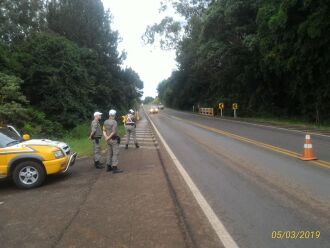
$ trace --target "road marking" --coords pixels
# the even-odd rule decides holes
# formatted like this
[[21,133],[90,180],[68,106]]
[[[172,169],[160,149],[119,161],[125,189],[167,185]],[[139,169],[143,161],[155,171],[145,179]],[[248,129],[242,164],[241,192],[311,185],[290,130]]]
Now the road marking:
[[[248,123],[250,122],[235,120],[237,121],[225,119],[220,119],[223,120],[229,122],[239,122],[239,123],[251,125],[260,127],[264,127],[274,129],[289,131],[294,132],[305,134],[306,134],[306,131],[302,131],[294,129],[285,128],[281,127],[278,127],[266,125],[253,123]],[[312,132],[307,132],[312,135],[317,136],[328,138],[330,138],[330,135],[328,135]],[[219,119],[219,118],[216,117],[216,119]]]
[[208,220],[225,248],[238,248],[238,246],[217,216],[200,191],[188,174],[184,168],[164,139],[149,116],[147,114],[145,110],[145,113],[150,122],[162,143],[179,171],[181,175],[190,189],[195,198]]
[[4,202],[0,202],[0,205],[4,204]]
[[[175,110],[175,111],[188,115],[193,115],[214,120],[215,119],[228,122],[234,123],[238,123],[255,126],[264,127],[272,129],[284,130],[287,131],[301,133],[306,134],[306,131],[301,131],[299,130],[286,128],[282,127],[278,127],[267,125],[262,124],[252,123],[245,121],[235,120],[231,120],[217,117],[213,117],[205,116],[199,114],[193,113],[189,113]],[[330,138],[330,135],[328,135],[312,132],[307,132],[312,135],[319,136],[327,138]]]
[[[188,120],[182,119],[178,117],[174,116],[170,116],[173,118],[177,120],[184,121],[190,123],[190,124],[222,135],[228,137],[247,143],[273,151],[282,154],[295,158],[300,159],[301,155],[295,152],[278,147],[274,146],[254,140],[228,132],[218,129],[214,128],[195,122]],[[321,160],[316,160],[318,161],[308,161],[311,163],[315,164],[324,168],[330,169],[330,162]]]

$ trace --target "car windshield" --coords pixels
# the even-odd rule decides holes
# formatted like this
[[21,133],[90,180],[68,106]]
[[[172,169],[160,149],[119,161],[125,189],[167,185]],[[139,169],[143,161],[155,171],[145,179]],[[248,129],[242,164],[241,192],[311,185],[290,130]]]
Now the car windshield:
[[8,128],[0,127],[0,148],[6,147],[17,144],[21,141],[21,137],[19,137],[16,133],[12,131]]

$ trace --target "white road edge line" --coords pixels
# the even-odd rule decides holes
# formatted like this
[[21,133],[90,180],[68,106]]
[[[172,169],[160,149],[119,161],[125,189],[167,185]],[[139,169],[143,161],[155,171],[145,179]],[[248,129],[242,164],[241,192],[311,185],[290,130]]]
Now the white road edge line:
[[164,146],[185,181],[198,203],[217,235],[225,248],[238,248],[238,246],[221,221],[220,221],[215,213],[195,184],[173,152],[164,139],[149,116],[145,113],[153,127]]

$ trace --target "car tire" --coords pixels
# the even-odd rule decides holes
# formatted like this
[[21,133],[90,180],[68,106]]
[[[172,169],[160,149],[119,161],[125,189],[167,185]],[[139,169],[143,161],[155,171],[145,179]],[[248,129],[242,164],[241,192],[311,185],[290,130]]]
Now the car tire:
[[46,174],[44,168],[40,163],[33,161],[25,161],[20,163],[16,166],[16,167],[13,172],[13,180],[17,187],[24,189],[28,189],[33,188],[40,186],[44,182]]

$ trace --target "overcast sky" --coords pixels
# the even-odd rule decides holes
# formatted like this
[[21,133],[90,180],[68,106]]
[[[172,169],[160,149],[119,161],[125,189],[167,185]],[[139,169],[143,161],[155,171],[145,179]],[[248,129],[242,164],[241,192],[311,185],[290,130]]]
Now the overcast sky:
[[127,53],[127,58],[124,64],[130,67],[137,72],[144,83],[144,96],[151,96],[155,97],[157,93],[156,89],[159,82],[169,77],[172,71],[176,68],[175,57],[175,51],[163,51],[159,48],[152,46],[144,46],[141,38],[147,26],[159,21],[162,17],[158,10],[160,6],[160,0],[103,0],[105,8],[111,10],[113,17],[112,30],[118,30],[123,40],[119,46],[119,50],[125,50]]

